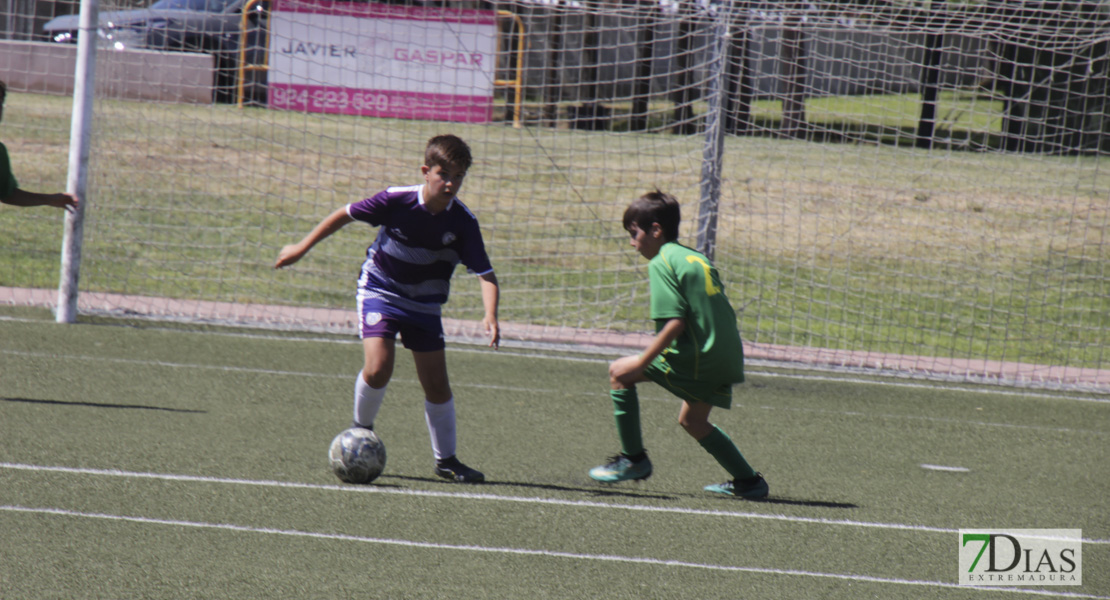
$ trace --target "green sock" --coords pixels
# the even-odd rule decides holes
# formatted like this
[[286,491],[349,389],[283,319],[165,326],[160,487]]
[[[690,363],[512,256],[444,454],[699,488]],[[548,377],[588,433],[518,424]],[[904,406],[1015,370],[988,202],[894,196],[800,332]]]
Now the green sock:
[[699,441],[700,445],[717,460],[720,465],[736,480],[741,480],[756,476],[755,472],[729,437],[721,429],[714,425],[711,433]]
[[621,444],[623,453],[627,456],[635,456],[640,454],[644,451],[641,433],[640,415],[637,392],[635,388],[610,390],[610,396],[613,402],[617,431]]

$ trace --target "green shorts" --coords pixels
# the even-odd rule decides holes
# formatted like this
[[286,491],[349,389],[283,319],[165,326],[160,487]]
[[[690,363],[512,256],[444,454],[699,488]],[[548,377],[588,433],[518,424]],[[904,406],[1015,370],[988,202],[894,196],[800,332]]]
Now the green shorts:
[[653,361],[644,371],[645,376],[685,401],[698,402],[704,402],[717,407],[727,409],[731,407],[733,383],[713,383],[686,377],[677,372],[673,368],[662,356],[658,356]]

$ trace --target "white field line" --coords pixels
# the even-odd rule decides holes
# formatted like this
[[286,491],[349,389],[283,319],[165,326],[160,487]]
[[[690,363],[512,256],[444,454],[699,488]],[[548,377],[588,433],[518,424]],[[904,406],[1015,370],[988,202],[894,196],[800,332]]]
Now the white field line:
[[[1060,393],[1056,394],[1009,389],[988,385],[972,386],[941,383],[921,383],[902,381],[896,381],[877,375],[873,378],[846,376],[836,376],[799,373],[784,373],[769,371],[758,371],[747,368],[753,366],[775,366],[774,362],[770,361],[745,359],[746,374],[767,377],[826,382],[874,385],[897,388],[951,391],[972,394],[984,394],[1085,402],[1110,403],[1110,396],[1077,396]],[[505,350],[492,350],[484,348],[469,348],[455,347],[450,351],[455,352],[494,354],[566,361],[608,364],[609,358],[593,358],[534,353],[515,353]],[[809,368],[812,372],[822,370],[815,368]]]
[[[1058,394],[1006,389],[988,385],[969,386],[938,383],[932,384],[846,376],[833,376],[797,373],[783,373],[747,369],[747,374],[756,376],[836,383],[875,385],[894,388],[936,390],[975,394],[984,394],[1110,404],[1110,396]],[[333,375],[259,369],[255,368],[218,366],[78,355],[63,355],[50,353],[0,350],[0,354],[46,358],[60,358],[82,360],[101,360],[113,362],[187,368],[206,368],[220,370],[252,372],[283,375],[353,378],[353,375]],[[452,353],[470,353],[572,362],[583,362],[608,365],[610,358],[595,358],[554,354],[546,354],[467,347],[452,347]],[[334,340],[322,338],[298,338],[236,333],[213,333],[219,335],[283,341],[348,344],[357,345],[358,341]],[[761,364],[766,361],[747,361],[749,365]]]
[[[930,357],[861,351],[838,350],[746,342],[744,346],[747,358],[824,369],[875,372],[888,375],[907,373],[943,380],[981,379],[985,383],[1004,385],[1040,385],[1071,387],[1091,386],[1104,391],[1110,384],[1110,371],[1091,368],[1063,367],[991,360]],[[325,332],[349,334],[355,331],[356,324],[349,309],[327,309],[221,302],[181,300],[107,293],[82,293],[81,310],[88,313],[131,318],[205,323],[236,327],[268,328],[287,331],[308,329]],[[592,329],[555,328],[502,321],[501,326],[506,346],[576,348],[584,350],[626,353],[644,348],[650,339],[648,332],[624,333]],[[0,295],[13,305],[51,307],[55,304],[56,292],[50,289],[9,288],[0,286]],[[480,322],[444,318],[445,333],[452,343],[482,343],[484,336]]]
[[187,363],[142,359],[134,359],[94,356],[22,351],[0,350],[0,354],[20,356],[35,358],[48,358],[69,361],[80,360],[142,366],[148,366],[181,369],[194,369],[282,376],[332,378],[354,379],[354,375],[337,375],[268,369]]
[[734,403],[734,408],[749,408],[773,411],[779,411],[854,417],[873,419],[888,419],[914,421],[943,424],[964,425],[1009,429],[1064,433],[1079,433],[1100,435],[1105,436],[1110,435],[1110,431],[1046,426],[1003,423],[997,423],[951,418],[855,411],[839,411],[824,409],[787,407],[762,405],[746,405],[739,403]]
[[578,553],[538,549],[449,544],[397,539],[369,537],[288,529],[261,528],[223,523],[214,523],[81,512],[52,508],[40,508],[6,505],[0,505],[0,511],[30,514],[42,514],[74,518],[94,519],[154,525],[232,531],[242,533],[264,534],[334,541],[363,543],[440,550],[539,557],[695,569],[714,571],[820,578],[844,581],[938,588],[999,592],[1050,597],[1101,600],[1110,600],[1110,597],[1042,589],[1036,589],[964,586],[947,582],[888,578],[851,574],[829,573],[790,569],[778,569],[697,563],[644,557]]
[[[192,369],[276,376],[305,377],[328,379],[353,380],[355,374],[329,374],[323,373],[188,363],[153,360],[6,350],[0,349],[0,355],[55,359],[63,361],[88,361],[179,369]],[[851,411],[837,411],[821,409],[784,407],[760,405],[749,405],[745,407],[766,410],[862,417],[871,419],[880,418],[1005,428],[1069,433],[1110,434],[1104,431],[1019,424],[996,423],[947,418]],[[457,388],[505,391],[532,394],[553,393],[563,395],[579,395],[551,389],[452,382],[452,386]],[[1043,394],[1036,394],[1031,396],[1062,400],[1106,402],[1110,400]],[[816,379],[812,376],[765,373],[748,373],[752,375],[790,377],[801,379]],[[671,399],[642,393],[641,400],[650,401],[671,401]],[[898,382],[885,385],[929,388],[930,386],[919,386]],[[948,391],[973,392],[977,390],[963,388],[942,388]],[[394,382],[417,383],[414,379],[398,378]],[[834,382],[847,382],[843,378],[819,378]],[[847,383],[877,383],[870,380],[852,380]],[[738,401],[733,407],[741,408],[746,406]],[[997,390],[986,390],[985,393],[1003,393]],[[1026,398],[1031,394],[1020,394]],[[599,389],[608,388],[599,385]]]
[[[267,480],[250,480],[230,478],[125,471],[113,469],[93,469],[0,462],[0,469],[109,477],[113,477],[181,482],[332,491],[351,493],[365,493],[432,498],[443,498],[487,502],[497,502],[557,506],[579,509],[594,509],[667,514],[774,521],[818,525],[926,532],[931,533],[958,534],[959,529],[905,524],[833,519],[740,511],[708,510],[677,507],[666,507],[520,496],[464,492],[449,492],[388,488],[372,486],[327,485]],[[1085,544],[1110,544],[1110,539],[1082,539]]]
[[[919,383],[903,381],[894,381],[878,372],[875,378],[840,376],[829,376],[795,373],[762,372],[749,370],[749,374],[761,376],[804,380],[853,383],[912,389],[937,389],[975,394],[988,394],[1007,395],[1028,398],[1038,398],[1103,403],[1110,403],[1110,396],[1090,395],[1079,396],[1060,394],[1039,393],[1031,391],[1007,389],[996,385],[969,386],[940,383]],[[612,356],[584,357],[555,352],[548,354],[537,352],[514,352],[508,348],[518,345],[508,340],[499,351],[490,349],[481,344],[462,343],[451,348],[454,353],[483,353],[574,362],[607,363],[613,356],[630,352],[628,348],[613,348],[601,354]],[[314,343],[329,343],[349,345],[362,345],[359,340],[313,335],[284,335],[231,331],[214,331],[207,334],[228,337]],[[748,358],[745,362],[750,366],[758,365],[775,366],[780,362]],[[0,321],[39,323],[43,321],[0,315]],[[813,365],[806,365],[809,371],[830,370]],[[154,327],[157,330],[173,330]],[[521,344],[521,348],[531,347]],[[36,353],[23,353],[30,356]]]
[[965,467],[936,465],[930,464],[920,464],[921,468],[929,470],[952,472],[970,472],[970,469]]
[[760,376],[815,381],[874,385],[897,388],[935,390],[958,392],[970,394],[983,394],[1012,396],[1024,398],[1037,398],[1055,400],[1064,400],[1110,404],[1110,396],[1080,396],[1061,394],[1054,394],[1009,390],[985,385],[973,387],[945,384],[932,384],[853,377],[842,377],[791,373],[787,374],[774,372],[751,372]]

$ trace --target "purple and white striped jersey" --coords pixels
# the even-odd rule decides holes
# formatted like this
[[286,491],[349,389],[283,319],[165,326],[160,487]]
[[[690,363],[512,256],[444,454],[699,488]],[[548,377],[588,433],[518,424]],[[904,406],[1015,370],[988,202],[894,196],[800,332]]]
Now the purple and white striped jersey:
[[433,215],[426,210],[422,193],[423,185],[391,187],[369,198],[347,205],[347,213],[351,218],[380,228],[376,239],[368,249],[359,282],[359,299],[379,305],[380,312],[388,314],[398,310],[404,313],[440,314],[441,305],[448,300],[451,276],[460,261],[470,272],[480,275],[491,273],[493,269],[488,257],[477,219],[456,196],[443,211]]

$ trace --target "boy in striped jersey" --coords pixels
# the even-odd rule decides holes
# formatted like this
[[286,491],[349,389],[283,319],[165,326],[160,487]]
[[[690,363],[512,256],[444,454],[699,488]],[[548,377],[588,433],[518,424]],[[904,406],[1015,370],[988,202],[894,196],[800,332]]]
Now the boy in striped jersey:
[[412,352],[417,373],[425,395],[425,414],[438,476],[458,482],[475,483],[484,481],[484,474],[460,462],[456,456],[456,426],[455,405],[447,374],[441,307],[448,299],[451,275],[460,262],[479,277],[484,310],[483,324],[493,348],[499,347],[500,335],[498,320],[499,286],[485,249],[477,219],[456,196],[473,161],[467,143],[453,135],[440,135],[429,140],[424,153],[423,184],[389,188],[369,198],[341,207],[324,219],[298,243],[283,247],[274,268],[290,266],[304,256],[314,245],[355,220],[379,227],[377,238],[368,249],[358,283],[357,302],[361,320],[360,335],[364,348],[364,366],[355,383],[354,426],[372,428],[394,368],[396,336],[400,334],[403,346]]

